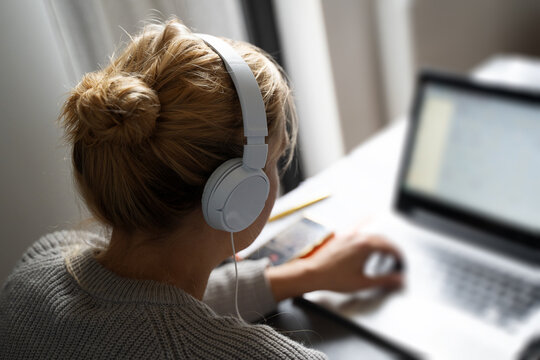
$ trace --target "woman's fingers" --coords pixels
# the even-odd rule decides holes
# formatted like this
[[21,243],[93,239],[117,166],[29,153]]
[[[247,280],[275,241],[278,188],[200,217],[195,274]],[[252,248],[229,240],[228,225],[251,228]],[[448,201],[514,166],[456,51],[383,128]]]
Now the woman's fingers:
[[364,283],[366,288],[372,288],[381,287],[389,289],[393,289],[401,287],[403,283],[403,278],[401,273],[395,273],[397,272],[389,274],[371,278],[365,278]]
[[403,259],[401,252],[393,245],[384,238],[380,236],[376,235],[372,235],[363,240],[364,244],[369,247],[370,251],[373,252],[379,251],[388,254],[393,255],[400,263]]

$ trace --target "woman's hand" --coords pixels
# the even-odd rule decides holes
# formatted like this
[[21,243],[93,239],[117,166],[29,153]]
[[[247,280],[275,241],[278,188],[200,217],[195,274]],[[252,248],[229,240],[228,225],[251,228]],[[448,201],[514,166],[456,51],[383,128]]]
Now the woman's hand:
[[378,252],[394,256],[399,261],[403,261],[400,252],[383,237],[372,235],[364,235],[356,231],[347,235],[334,236],[308,258],[295,260],[280,266],[271,267],[266,270],[266,276],[270,283],[276,301],[301,295],[306,292],[317,290],[330,290],[340,292],[350,292],[378,287],[392,289],[400,287],[402,283],[402,273],[396,272],[376,277],[368,277],[364,272],[366,262],[373,253]]
[[401,262],[401,255],[397,249],[382,237],[373,235],[363,235],[356,232],[351,234],[332,238],[322,247],[310,257],[304,260],[314,275],[312,281],[314,288],[342,292],[349,292],[376,287],[382,287],[392,289],[400,286],[402,281],[402,273],[396,272],[376,277],[369,277],[364,274],[366,262],[373,253],[378,252],[391,255]]

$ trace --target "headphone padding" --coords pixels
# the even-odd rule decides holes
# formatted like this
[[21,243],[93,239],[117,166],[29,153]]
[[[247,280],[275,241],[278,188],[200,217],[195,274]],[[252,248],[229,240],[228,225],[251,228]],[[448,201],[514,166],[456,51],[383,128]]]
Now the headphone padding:
[[203,192],[202,201],[203,216],[208,224],[216,229],[231,232],[237,232],[243,230],[253,223],[260,214],[265,205],[268,196],[270,185],[268,178],[262,169],[253,169],[242,166],[242,158],[227,160],[213,172],[206,184]]

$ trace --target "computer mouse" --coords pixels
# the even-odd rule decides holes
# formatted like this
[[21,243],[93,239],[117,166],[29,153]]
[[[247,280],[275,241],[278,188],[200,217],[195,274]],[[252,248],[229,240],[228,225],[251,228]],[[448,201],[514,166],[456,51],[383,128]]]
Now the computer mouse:
[[371,254],[365,263],[364,268],[364,274],[369,277],[377,277],[397,272],[403,271],[403,264],[401,260],[396,258],[394,255],[377,251]]

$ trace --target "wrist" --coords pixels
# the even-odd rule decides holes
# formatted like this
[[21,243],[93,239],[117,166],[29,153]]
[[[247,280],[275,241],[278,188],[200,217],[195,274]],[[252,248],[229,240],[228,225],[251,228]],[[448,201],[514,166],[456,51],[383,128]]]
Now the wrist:
[[306,292],[312,291],[318,288],[315,284],[317,277],[314,269],[306,259],[298,259],[288,263],[274,267],[270,267],[265,270],[265,275],[269,282],[276,302],[289,298],[299,296]]

